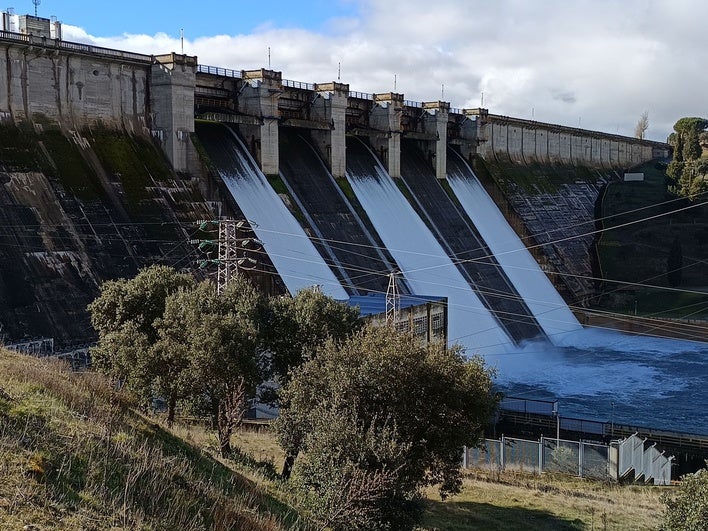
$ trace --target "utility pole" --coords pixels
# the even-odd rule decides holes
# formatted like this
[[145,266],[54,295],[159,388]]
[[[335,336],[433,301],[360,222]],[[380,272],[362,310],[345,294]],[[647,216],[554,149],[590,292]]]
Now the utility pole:
[[[223,220],[202,220],[198,222],[201,230],[206,230],[211,223],[218,226],[218,240],[191,240],[190,243],[198,244],[200,250],[206,252],[208,259],[197,261],[201,269],[213,263],[217,266],[217,293],[222,294],[228,285],[239,273],[239,268],[245,270],[254,270],[258,263],[252,258],[243,255],[238,251],[253,250],[248,248],[252,243],[262,247],[261,241],[251,237],[243,238],[239,237],[239,232],[245,230],[251,230],[246,220],[221,219]],[[211,258],[211,251],[205,251],[209,248],[213,248],[213,244],[217,244],[217,259]]]
[[233,220],[220,220],[219,224],[217,284],[217,293],[222,294],[228,285],[234,277],[238,275],[238,254],[237,221]]
[[392,271],[389,275],[389,281],[386,296],[386,325],[395,326],[398,321],[400,306],[400,298],[396,282],[395,271]]

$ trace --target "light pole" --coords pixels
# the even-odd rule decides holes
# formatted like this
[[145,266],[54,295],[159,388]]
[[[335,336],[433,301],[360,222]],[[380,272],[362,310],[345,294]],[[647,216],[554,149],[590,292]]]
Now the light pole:
[[558,403],[559,402],[555,401],[553,403],[553,413],[556,418],[556,447],[559,447],[560,421],[560,416],[559,412]]

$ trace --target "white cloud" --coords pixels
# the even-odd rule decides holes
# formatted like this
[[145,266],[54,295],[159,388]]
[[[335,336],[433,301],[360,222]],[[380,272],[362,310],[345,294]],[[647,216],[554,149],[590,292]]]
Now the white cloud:
[[[481,93],[490,112],[553,122],[623,134],[631,135],[641,112],[649,111],[649,138],[664,140],[678,117],[707,114],[703,87],[708,86],[703,21],[708,20],[708,2],[687,0],[510,0],[480,1],[458,0],[361,0],[361,19],[333,19],[322,34],[300,29],[280,29],[265,24],[249,35],[207,36],[185,41],[185,52],[198,56],[200,63],[234,69],[267,67],[270,46],[272,68],[283,72],[285,78],[319,83],[335,79],[341,62],[342,81],[361,92],[393,91],[394,74],[397,80],[396,89],[408,99],[426,101],[440,99],[444,83],[444,98],[455,107],[479,106]],[[65,38],[144,53],[162,53],[180,50],[179,39],[164,34],[94,37],[79,28],[64,25]]]

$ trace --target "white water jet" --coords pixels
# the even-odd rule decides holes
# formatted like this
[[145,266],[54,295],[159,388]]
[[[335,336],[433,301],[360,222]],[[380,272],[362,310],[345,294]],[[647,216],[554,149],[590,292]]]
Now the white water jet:
[[[460,160],[456,165],[449,165],[457,170],[458,164],[464,164],[469,171],[464,174],[458,171],[448,171],[448,181],[451,188],[503,270],[518,292],[552,343],[559,344],[567,333],[579,331],[582,327],[518,236],[508,223],[484,188],[464,161]],[[453,156],[460,156],[453,152]]]

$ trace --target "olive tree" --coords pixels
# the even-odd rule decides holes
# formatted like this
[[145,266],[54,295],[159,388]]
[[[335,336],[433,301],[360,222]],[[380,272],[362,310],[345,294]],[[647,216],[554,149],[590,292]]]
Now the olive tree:
[[[301,451],[307,455],[306,459],[296,461],[293,473],[296,484],[310,495],[313,512],[320,521],[336,529],[356,528],[350,521],[354,515],[366,522],[357,528],[409,528],[415,523],[416,505],[420,488],[437,484],[442,497],[458,492],[461,484],[460,464],[463,447],[477,444],[496,407],[496,399],[491,392],[492,374],[479,357],[465,358],[460,347],[447,348],[442,344],[423,345],[413,335],[400,333],[389,327],[366,327],[339,345],[331,340],[311,359],[292,371],[290,380],[281,391],[281,411],[275,427],[279,443],[293,460]],[[343,514],[344,499],[353,513]]]

